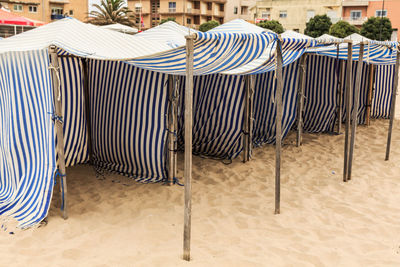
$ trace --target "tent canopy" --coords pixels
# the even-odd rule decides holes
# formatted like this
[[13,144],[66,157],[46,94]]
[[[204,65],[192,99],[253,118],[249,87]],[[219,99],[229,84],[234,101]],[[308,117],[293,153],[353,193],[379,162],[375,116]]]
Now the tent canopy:
[[134,27],[132,27],[117,23],[113,24],[112,24],[100,26],[101,28],[115,31],[129,34],[133,34],[138,32],[138,29]]
[[12,25],[25,26],[41,26],[45,24],[45,23],[40,21],[34,20],[20,16],[14,14],[10,12],[0,9],[0,24]]

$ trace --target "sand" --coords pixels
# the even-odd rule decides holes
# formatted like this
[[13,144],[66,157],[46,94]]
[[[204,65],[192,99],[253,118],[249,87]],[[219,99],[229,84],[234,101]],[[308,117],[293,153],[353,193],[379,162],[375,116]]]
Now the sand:
[[[77,166],[68,169],[69,219],[64,221],[60,216],[58,190],[54,195],[46,226],[17,232],[13,235],[4,232],[0,233],[0,266],[339,266],[400,266],[400,121],[396,121],[393,138],[391,160],[384,162],[387,120],[374,120],[370,127],[360,126],[357,133],[353,179],[347,183],[342,183],[343,153],[343,136],[305,134],[303,147],[298,148],[294,145],[295,137],[293,133],[284,141],[282,171],[282,188],[281,215],[274,215],[274,147],[270,145],[255,149],[253,159],[245,165],[238,159],[228,166],[219,161],[194,157],[193,174],[192,259],[190,263],[182,260],[183,207],[183,187],[177,186],[170,187],[159,184],[141,185],[119,175],[106,175],[104,180],[97,179],[94,170],[88,166]],[[182,155],[179,155],[179,177],[183,169]]]

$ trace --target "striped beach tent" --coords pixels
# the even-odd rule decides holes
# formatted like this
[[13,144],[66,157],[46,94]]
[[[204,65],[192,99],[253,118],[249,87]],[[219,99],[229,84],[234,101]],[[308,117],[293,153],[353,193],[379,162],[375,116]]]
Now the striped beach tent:
[[[142,182],[158,182],[166,177],[165,154],[168,129],[165,122],[168,104],[166,82],[168,74],[183,75],[185,71],[186,47],[180,44],[176,47],[165,43],[152,41],[140,36],[129,36],[67,18],[1,41],[0,46],[0,124],[3,130],[0,134],[0,215],[3,221],[13,217],[18,221],[20,227],[25,228],[37,224],[46,216],[51,198],[55,174],[59,174],[57,163],[55,125],[62,120],[62,133],[66,166],[88,162],[91,151],[91,161],[98,166],[130,176]],[[240,67],[261,56],[277,35],[270,33],[255,34],[239,33],[195,33],[195,75],[212,75]],[[53,95],[62,99],[62,113],[56,116]],[[49,47],[55,45],[58,61],[50,60]],[[59,81],[61,87],[52,87],[55,80]],[[51,71],[57,64],[59,71]]]
[[[347,65],[342,61],[347,60],[347,43],[341,43],[343,44],[320,47],[316,47],[307,49],[308,56],[307,61],[307,71],[305,97],[304,113],[303,117],[305,131],[314,132],[333,132],[338,118],[338,94],[341,94],[342,103],[343,121],[345,121],[347,111],[344,103],[346,88],[344,83],[339,87],[338,82],[340,73],[344,72],[344,82],[347,78]],[[362,64],[361,71],[361,88],[359,96],[358,123],[362,124],[365,123],[367,112],[367,107],[372,104],[371,111],[372,118],[387,117],[390,107],[394,73],[394,66],[396,55],[396,50],[397,42],[379,42],[370,40],[357,34],[353,34],[343,39],[353,41],[353,71],[352,81],[353,95],[355,92],[357,69],[358,64]],[[372,103],[368,103],[369,80],[372,79],[370,69],[374,65],[376,69],[374,77],[374,87],[372,99]],[[364,48],[363,62],[357,62],[359,56],[360,42],[364,41],[367,42]],[[339,42],[342,40],[328,35],[324,35],[316,39],[321,42],[328,39]]]

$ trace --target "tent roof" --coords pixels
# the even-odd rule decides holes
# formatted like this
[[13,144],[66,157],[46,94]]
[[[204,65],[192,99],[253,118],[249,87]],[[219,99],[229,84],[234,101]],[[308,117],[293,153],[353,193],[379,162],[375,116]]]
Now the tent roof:
[[51,45],[55,45],[67,53],[79,56],[98,59],[121,60],[145,56],[165,51],[170,49],[168,46],[161,44],[148,41],[142,38],[104,29],[94,25],[84,23],[72,18],[66,18],[23,33],[4,39],[0,44],[0,53],[12,51],[25,51],[45,49]]
[[[87,58],[107,60],[120,60],[142,68],[165,73],[179,75],[185,75],[186,61],[186,46],[179,46],[174,48],[162,42],[156,42],[138,35],[132,36],[104,29],[94,25],[86,24],[71,18],[67,18],[9,38],[0,42],[0,53],[15,51],[43,50],[52,45],[58,46],[58,54],[70,54]],[[194,36],[194,75],[203,75],[222,72],[237,68],[259,58],[267,48],[270,42],[275,39],[276,35],[264,32],[260,34],[242,33],[208,33],[196,32]]]
[[40,21],[34,20],[20,16],[13,14],[13,13],[0,8],[0,24],[14,25],[25,26],[40,26],[45,24],[45,23]]
[[106,29],[112,30],[124,33],[128,33],[132,34],[133,33],[137,33],[138,31],[138,29],[134,27],[132,27],[117,23],[113,24],[112,24],[100,26],[101,28]]
[[208,31],[209,32],[221,32],[242,33],[257,33],[268,32],[273,33],[273,32],[269,30],[250,23],[242,19],[235,19],[223,24],[216,27]]
[[172,20],[167,22],[159,25],[137,34],[139,36],[151,41],[160,42],[166,44],[172,48],[176,48],[177,47],[186,45],[186,40],[185,36],[195,33],[199,31],[180,25]]

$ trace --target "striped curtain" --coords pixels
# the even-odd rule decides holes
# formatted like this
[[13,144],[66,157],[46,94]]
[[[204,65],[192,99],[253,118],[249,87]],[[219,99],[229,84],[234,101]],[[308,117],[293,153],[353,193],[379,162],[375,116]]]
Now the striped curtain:
[[[304,131],[316,133],[317,132],[333,132],[337,119],[337,80],[336,73],[338,65],[335,58],[315,55],[309,55],[307,58],[307,69],[303,118],[304,124]],[[359,98],[358,119],[359,124],[365,123],[365,115],[367,102],[368,84],[368,64],[362,62],[362,68],[361,85]],[[342,86],[342,97],[343,123],[346,117],[345,97],[347,72],[347,66],[345,63],[345,77]],[[353,61],[352,73],[353,95],[355,94],[356,76],[358,62]]]
[[375,85],[375,89],[373,93],[373,97],[371,110],[371,116],[374,118],[389,118],[391,105],[393,85],[394,81],[394,75],[395,65],[383,65],[381,66],[376,66]]
[[167,118],[167,100],[168,92],[166,84],[167,80],[167,75],[141,69],[122,62],[91,60],[89,64],[89,86],[91,117],[92,142],[94,157],[94,163],[103,168],[133,177],[140,182],[158,182],[167,177],[166,170],[166,143],[168,131],[166,122]]
[[[241,139],[242,134],[243,114],[244,86],[242,76],[235,76],[215,74],[204,76],[194,76],[193,111],[194,111],[193,126],[193,153],[196,154],[221,159],[231,159],[236,157],[242,150]],[[184,150],[184,103],[185,81],[182,77],[180,85],[180,99],[178,119],[178,146],[180,150]]]
[[88,149],[87,145],[88,140],[86,124],[83,79],[81,59],[74,57],[59,57],[60,75],[62,100],[64,125],[64,150],[66,167],[88,162]]
[[[254,116],[253,137],[253,143],[256,147],[266,143],[270,144],[275,142],[276,134],[275,125],[276,109],[274,97],[276,89],[275,76],[275,71],[265,73],[256,75],[254,101],[254,107],[253,112]],[[298,72],[298,61],[297,61],[283,68],[283,90],[282,103],[283,107],[282,128],[282,138],[284,138],[292,127],[296,119],[297,96]]]
[[49,58],[47,50],[25,52],[9,52],[0,54],[0,188],[0,224],[12,218],[17,220],[20,228],[26,228],[35,225],[46,217],[51,199],[54,181],[53,176],[56,168],[55,155],[55,141],[54,126],[52,121],[53,99],[50,73],[48,69],[49,63]]

